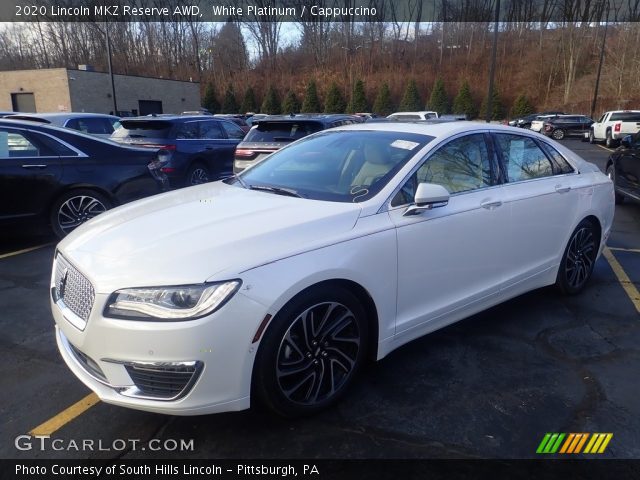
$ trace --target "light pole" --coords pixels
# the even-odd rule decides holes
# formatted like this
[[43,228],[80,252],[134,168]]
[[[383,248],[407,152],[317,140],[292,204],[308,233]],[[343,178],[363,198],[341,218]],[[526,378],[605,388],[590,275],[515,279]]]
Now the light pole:
[[607,17],[605,23],[605,27],[602,42],[597,74],[595,86],[594,93],[591,105],[590,116],[592,118],[594,118],[595,111],[597,99],[602,68],[605,50],[605,46],[607,33],[608,21],[609,8],[609,4],[607,1]]
[[493,92],[497,45],[499,22],[500,0],[496,0],[495,20],[494,25],[494,30],[491,65],[490,66],[489,81],[486,116],[486,122],[490,123],[493,107]]
[[113,108],[113,115],[118,116],[117,102],[116,95],[114,79],[112,68],[112,61],[108,25],[106,21],[104,26],[105,30],[106,43],[108,63],[108,71],[110,78],[111,88],[112,92]]

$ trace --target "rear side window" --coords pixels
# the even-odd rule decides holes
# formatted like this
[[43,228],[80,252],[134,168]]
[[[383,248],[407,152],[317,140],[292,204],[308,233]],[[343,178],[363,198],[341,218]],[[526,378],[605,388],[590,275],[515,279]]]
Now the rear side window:
[[554,175],[551,162],[537,144],[530,138],[517,135],[505,134],[496,134],[497,143],[501,151],[505,169],[509,182],[515,182],[550,176]]
[[68,121],[65,126],[69,128],[89,134],[104,134],[111,135],[114,130],[113,124],[110,120],[102,118],[76,118]]
[[180,125],[177,132],[176,137],[178,139],[196,139],[200,138],[199,127],[199,122],[187,122]]
[[300,122],[292,121],[290,122],[284,121],[282,122],[261,122],[247,134],[244,141],[251,142],[291,142],[316,132],[322,130],[322,124],[318,122]]
[[633,121],[640,122],[640,112],[621,112],[617,113],[613,113],[611,116],[610,120],[613,121]]
[[14,158],[31,157],[51,156],[55,153],[49,149],[46,145],[41,144],[33,134],[0,128],[0,158]]
[[202,139],[221,139],[225,138],[221,129],[217,121],[204,121],[200,123],[200,134]]
[[564,174],[573,173],[575,170],[569,163],[556,149],[549,145],[545,143],[541,142],[544,149],[548,155],[552,158],[556,165],[559,171],[558,174]]
[[116,130],[113,135],[114,138],[168,138],[171,130],[172,125],[170,122],[158,120],[121,120],[121,127]]

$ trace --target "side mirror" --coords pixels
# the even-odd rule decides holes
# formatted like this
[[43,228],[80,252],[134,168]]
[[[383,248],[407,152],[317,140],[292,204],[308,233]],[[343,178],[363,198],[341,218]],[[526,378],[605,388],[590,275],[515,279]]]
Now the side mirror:
[[625,147],[626,148],[632,148],[632,146],[633,140],[632,135],[626,135],[621,141],[621,145]]
[[414,205],[409,206],[403,216],[417,215],[426,210],[446,206],[448,203],[450,195],[446,188],[438,184],[424,183],[420,183],[417,188],[414,198]]

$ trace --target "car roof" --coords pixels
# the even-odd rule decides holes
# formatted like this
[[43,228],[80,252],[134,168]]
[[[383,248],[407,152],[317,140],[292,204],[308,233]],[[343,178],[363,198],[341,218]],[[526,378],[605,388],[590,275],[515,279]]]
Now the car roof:
[[298,121],[303,120],[328,122],[340,119],[353,119],[354,115],[342,114],[330,114],[308,113],[302,113],[304,114],[284,115],[270,115],[260,120],[260,122],[283,121]]
[[220,121],[226,119],[211,115],[195,114],[192,115],[188,114],[183,115],[169,114],[152,114],[152,115],[122,118],[122,121],[126,122],[135,121],[159,121],[182,122],[197,120],[215,120]]
[[26,120],[14,119],[0,118],[0,126],[9,127],[15,127],[48,133],[56,137],[56,133],[60,133],[64,135],[78,136],[88,140],[106,143],[110,145],[118,145],[118,144],[108,139],[89,134],[76,130],[63,127],[57,125],[34,122]]
[[12,116],[29,117],[44,119],[61,119],[84,118],[106,118],[119,119],[119,117],[113,115],[98,113],[74,112],[61,112],[39,113],[31,113],[13,112]]

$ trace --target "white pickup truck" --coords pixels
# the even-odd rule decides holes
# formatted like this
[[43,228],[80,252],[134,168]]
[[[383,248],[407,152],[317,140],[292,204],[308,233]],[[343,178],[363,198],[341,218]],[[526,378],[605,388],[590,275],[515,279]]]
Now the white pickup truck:
[[607,147],[616,147],[620,140],[627,135],[634,134],[640,131],[640,110],[618,110],[616,111],[609,111],[604,113],[597,122],[591,125],[588,137],[590,143],[594,143],[598,141],[604,141]]

